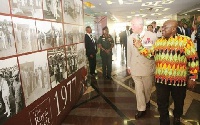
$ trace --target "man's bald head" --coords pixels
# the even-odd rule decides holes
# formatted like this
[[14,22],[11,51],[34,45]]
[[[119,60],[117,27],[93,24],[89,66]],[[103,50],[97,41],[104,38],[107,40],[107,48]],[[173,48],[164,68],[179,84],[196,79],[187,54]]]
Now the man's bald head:
[[178,24],[176,20],[168,20],[164,22],[162,29],[162,35],[166,38],[170,38],[170,37],[175,35],[176,33],[176,31]]

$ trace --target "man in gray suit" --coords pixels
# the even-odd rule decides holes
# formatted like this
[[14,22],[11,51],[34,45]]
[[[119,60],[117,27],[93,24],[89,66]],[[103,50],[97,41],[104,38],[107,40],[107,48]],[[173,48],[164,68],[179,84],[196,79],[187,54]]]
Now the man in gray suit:
[[143,31],[143,19],[139,17],[134,17],[132,20],[132,29],[133,33],[129,36],[127,44],[127,71],[132,77],[135,83],[136,98],[137,104],[137,110],[138,110],[135,116],[136,119],[141,117],[145,115],[147,107],[148,108],[150,108],[150,99],[151,91],[154,75],[154,67],[155,63],[154,60],[150,60],[140,54],[135,46],[133,46],[134,39],[140,39],[144,42],[142,43],[149,45],[155,42],[157,38],[153,33],[148,31],[146,32]]

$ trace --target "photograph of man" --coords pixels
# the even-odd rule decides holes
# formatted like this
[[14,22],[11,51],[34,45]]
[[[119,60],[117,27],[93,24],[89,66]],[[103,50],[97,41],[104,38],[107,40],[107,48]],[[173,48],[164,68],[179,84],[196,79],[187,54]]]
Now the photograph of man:
[[95,76],[96,72],[95,74],[96,66],[96,58],[97,48],[97,44],[95,40],[92,35],[92,30],[90,26],[87,26],[86,28],[85,41],[86,55],[88,59],[89,63],[90,74],[91,76]]
[[183,113],[184,99],[185,101],[187,87],[192,90],[195,86],[199,68],[199,60],[192,40],[188,37],[181,35],[177,34],[177,30],[178,24],[176,20],[168,20],[163,23],[162,29],[162,33],[163,37],[157,40],[150,50],[143,47],[141,41],[136,39],[132,46],[134,46],[138,49],[139,53],[148,58],[154,57],[156,66],[155,79],[155,83],[157,95],[157,101],[158,109],[160,116],[160,125],[170,125],[169,110],[168,112],[169,104],[169,98],[171,95],[173,100],[174,105],[173,116],[173,125],[180,125],[181,123],[180,119]]
[[16,114],[17,114],[23,109],[25,105],[24,103],[22,90],[20,77],[19,74],[19,70],[16,57],[7,59],[3,60],[0,60],[0,99],[0,124],[2,124],[7,120]]
[[80,25],[83,24],[83,13],[82,2],[79,0],[62,0],[63,8],[64,21],[65,23],[80,24]]
[[37,38],[36,31],[35,20],[19,18],[15,17],[12,17],[14,29],[16,45],[17,49],[17,53],[19,54],[28,52],[37,51],[38,49]]
[[4,16],[0,15],[0,57],[4,57],[14,55],[16,54],[16,51],[14,37],[12,23],[11,17],[9,16]]
[[54,47],[58,47],[64,45],[63,36],[63,30],[62,25],[63,24],[59,23],[52,22],[52,29],[56,30],[55,31],[55,35],[54,33],[55,37],[55,42]]
[[[41,51],[43,52],[39,52],[27,55],[20,56],[19,58],[20,72],[22,80],[22,85],[25,98],[25,102],[26,106],[30,105],[33,102],[49,91],[50,91],[51,87],[50,84],[50,80],[48,64],[47,59],[47,51]],[[38,58],[38,57],[44,57],[39,59]]]
[[61,7],[61,0],[43,0],[43,7],[44,19],[51,19],[49,20],[57,21],[61,22],[62,18]]
[[79,39],[80,35],[79,30],[79,26],[67,24],[64,24],[64,26],[65,32],[64,30],[65,34],[65,41],[66,45],[69,45],[74,43],[78,43],[81,41]]
[[10,14],[10,10],[9,1],[5,0],[0,0],[0,4],[1,2],[0,7],[0,13],[3,13]]
[[53,88],[59,84],[62,83],[60,82],[67,78],[67,69],[66,58],[64,49],[63,47],[61,48],[57,48],[52,50],[48,50],[48,57],[49,67],[49,71],[51,82],[51,84]]
[[42,9],[42,0],[11,0],[10,2],[11,6],[11,10],[12,14],[20,15],[23,16],[27,16],[35,18],[39,18],[41,19],[43,18]]
[[[53,48],[53,45],[55,41],[56,43],[55,38],[53,42],[53,38],[55,35],[54,30],[52,30],[51,22],[43,21],[38,21],[37,19],[36,23],[37,31],[37,40],[38,50],[45,50],[43,49]],[[45,24],[45,28],[44,26]]]
[[140,54],[137,49],[137,48],[133,46],[133,40],[136,39],[141,39],[144,46],[148,48],[152,46],[156,40],[157,39],[156,34],[149,31],[145,31],[143,30],[144,22],[142,18],[138,17],[134,17],[131,22],[132,28],[133,33],[129,36],[127,46],[127,70],[128,74],[130,74],[135,83],[136,98],[137,106],[137,111],[135,115],[136,120],[137,119],[143,117],[146,113],[147,109],[151,108],[150,107],[150,100],[152,85],[153,84],[154,72],[155,67],[154,64],[155,64],[154,60],[150,60],[141,55]]
[[102,30],[103,34],[99,37],[98,42],[97,42],[100,49],[100,54],[102,61],[102,67],[103,73],[103,77],[106,79],[112,80],[111,76],[112,68],[112,49],[114,46],[114,41],[112,37],[109,33],[109,30],[107,26],[105,26]]
[[74,73],[78,70],[77,61],[78,63],[77,50],[77,44],[73,44],[75,45],[66,46],[66,50],[67,64],[67,71],[68,77]]

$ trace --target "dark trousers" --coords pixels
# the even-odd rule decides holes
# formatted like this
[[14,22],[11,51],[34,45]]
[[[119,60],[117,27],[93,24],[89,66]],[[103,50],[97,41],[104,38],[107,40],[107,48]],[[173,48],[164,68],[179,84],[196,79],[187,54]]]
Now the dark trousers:
[[93,55],[93,58],[89,57],[88,58],[90,71],[90,74],[95,74],[96,64],[96,55]]
[[101,56],[102,60],[102,64],[103,76],[106,77],[106,76],[111,77],[112,65],[112,54],[108,54],[110,55],[105,55]]
[[180,118],[182,116],[183,112],[184,101],[186,94],[186,87],[184,86],[175,86],[165,85],[157,83],[156,82],[157,99],[158,110],[160,114],[160,125],[170,125],[169,112],[168,110],[169,106],[169,99],[170,93],[174,101],[174,108],[173,112],[174,118]]

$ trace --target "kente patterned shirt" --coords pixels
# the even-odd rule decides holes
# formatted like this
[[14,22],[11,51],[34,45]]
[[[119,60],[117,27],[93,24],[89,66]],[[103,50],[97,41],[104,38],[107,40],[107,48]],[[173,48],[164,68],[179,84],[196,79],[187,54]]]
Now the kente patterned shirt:
[[156,65],[155,80],[156,83],[164,84],[168,85],[177,86],[186,86],[187,80],[188,77],[193,79],[197,79],[197,75],[199,68],[199,61],[194,45],[192,41],[189,37],[181,35],[177,35],[173,37],[170,37],[168,40],[163,37],[157,40],[150,50],[147,49],[142,46],[138,48],[138,49],[142,55],[147,56],[145,57],[150,58],[154,57]]

